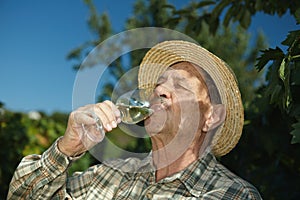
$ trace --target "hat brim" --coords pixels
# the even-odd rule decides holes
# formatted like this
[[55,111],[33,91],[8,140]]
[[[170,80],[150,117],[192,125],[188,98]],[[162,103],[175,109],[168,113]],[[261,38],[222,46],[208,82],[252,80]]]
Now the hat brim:
[[226,117],[224,122],[218,129],[213,137],[211,146],[213,153],[217,156],[223,156],[232,150],[236,145],[241,137],[244,121],[244,111],[242,103],[241,96],[235,76],[230,67],[222,60],[204,48],[196,44],[190,42],[175,40],[171,40],[160,43],[151,48],[144,57],[140,65],[138,77],[138,84],[139,88],[148,89],[149,91],[153,91],[158,79],[167,68],[176,63],[185,61],[193,63],[199,66],[209,74],[217,87],[221,99],[221,103],[225,105],[226,109]]

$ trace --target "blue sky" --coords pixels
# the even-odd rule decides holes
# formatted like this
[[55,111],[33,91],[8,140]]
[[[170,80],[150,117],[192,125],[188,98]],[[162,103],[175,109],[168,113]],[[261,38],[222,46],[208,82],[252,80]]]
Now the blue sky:
[[[12,110],[26,112],[33,110],[40,110],[49,113],[54,111],[69,112],[72,110],[72,94],[74,81],[77,73],[72,68],[72,62],[66,60],[66,54],[83,43],[92,39],[93,37],[87,26],[88,10],[84,3],[80,0],[53,0],[49,1],[31,0],[24,1],[10,0],[0,0],[0,101],[4,103],[6,108]],[[263,14],[257,14],[252,21],[249,30],[254,37],[258,30],[263,30],[268,39],[271,48],[275,48],[284,39],[288,31],[299,28],[296,24],[294,19],[288,15],[281,17],[268,16]],[[132,6],[136,0],[94,0],[100,12],[105,11],[109,14],[114,30],[118,32],[123,30],[124,21],[132,14]],[[185,5],[187,1],[174,0],[168,2],[175,3],[179,6]]]

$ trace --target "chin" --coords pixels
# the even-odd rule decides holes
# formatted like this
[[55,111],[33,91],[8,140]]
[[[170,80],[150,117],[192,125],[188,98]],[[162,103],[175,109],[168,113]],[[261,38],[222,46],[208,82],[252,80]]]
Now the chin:
[[170,116],[171,116],[164,107],[160,104],[155,104],[150,107],[154,110],[154,112],[150,117],[146,119],[144,124],[147,132],[150,136],[153,136],[163,132],[168,128],[167,125],[170,120]]
[[165,129],[167,118],[166,118],[151,116],[150,118],[146,119],[144,125],[147,132],[150,136],[152,136],[156,135],[160,133]]

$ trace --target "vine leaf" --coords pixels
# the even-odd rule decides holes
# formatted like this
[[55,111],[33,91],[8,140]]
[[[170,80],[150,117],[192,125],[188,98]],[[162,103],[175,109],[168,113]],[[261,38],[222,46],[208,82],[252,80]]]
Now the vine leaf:
[[284,58],[284,54],[282,50],[278,47],[275,48],[277,49],[274,49],[270,48],[266,50],[261,50],[262,54],[258,59],[258,61],[256,65],[256,69],[259,71],[261,71],[269,61],[278,60],[283,60]]

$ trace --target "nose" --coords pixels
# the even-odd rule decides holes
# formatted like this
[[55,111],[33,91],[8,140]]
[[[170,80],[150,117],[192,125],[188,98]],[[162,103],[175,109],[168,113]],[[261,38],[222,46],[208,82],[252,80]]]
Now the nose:
[[158,85],[155,89],[154,93],[156,93],[154,94],[160,97],[166,98],[167,99],[171,98],[171,94],[170,90],[166,87],[162,85]]

